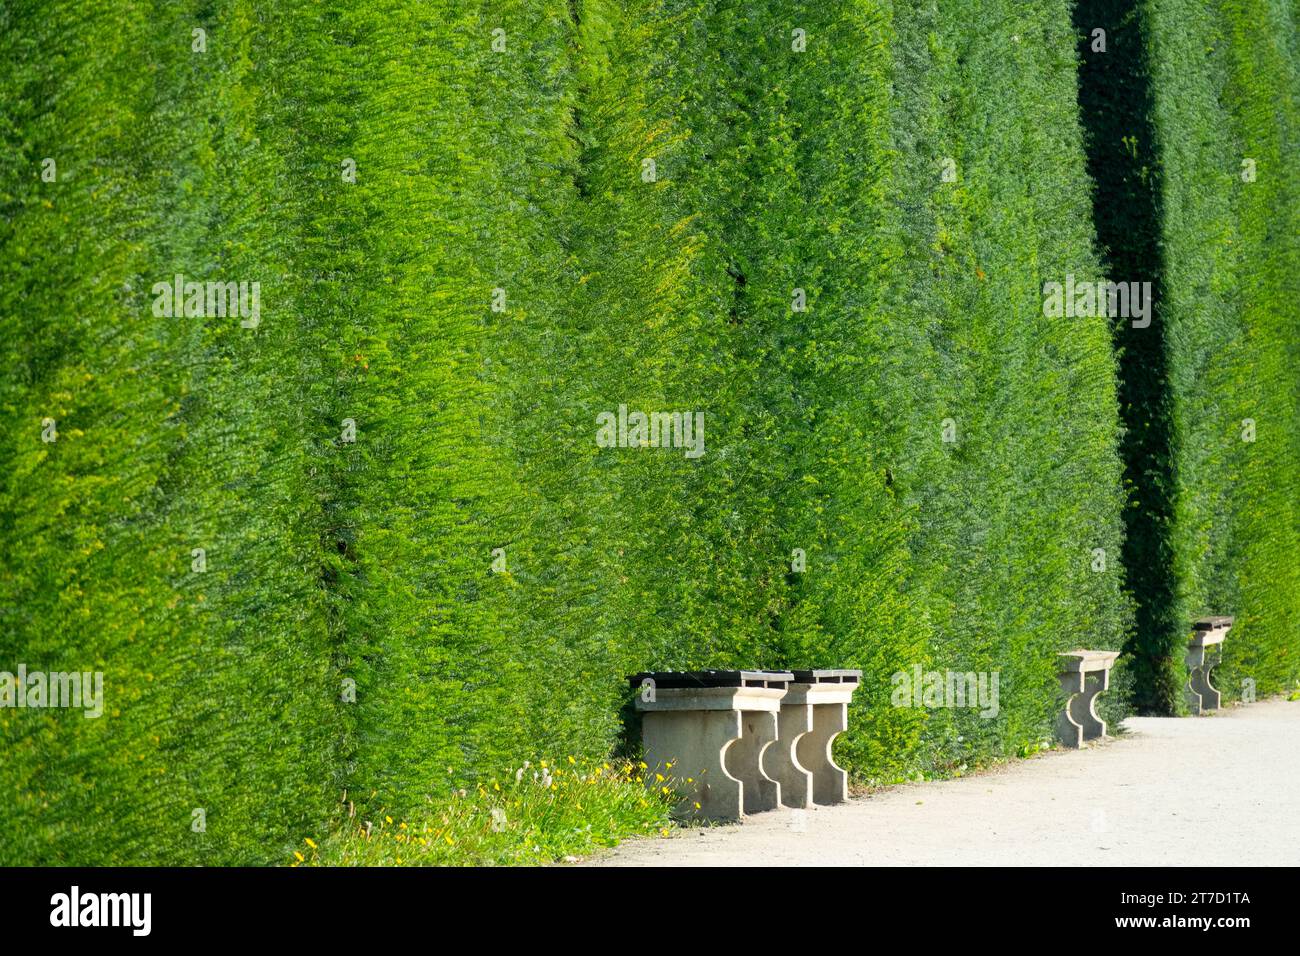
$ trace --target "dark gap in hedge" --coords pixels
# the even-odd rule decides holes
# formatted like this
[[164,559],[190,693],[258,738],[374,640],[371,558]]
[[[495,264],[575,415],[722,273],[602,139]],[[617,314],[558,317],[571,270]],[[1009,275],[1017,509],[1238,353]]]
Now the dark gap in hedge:
[[[1149,326],[1135,329],[1128,317],[1114,317],[1113,332],[1119,367],[1119,406],[1125,430],[1120,447],[1130,501],[1125,513],[1124,567],[1136,604],[1135,626],[1123,650],[1133,658],[1136,709],[1143,714],[1175,714],[1181,686],[1179,649],[1184,622],[1178,622],[1171,533],[1176,493],[1173,473],[1173,432],[1166,346],[1159,307],[1165,271],[1161,249],[1161,187],[1153,118],[1153,100],[1144,17],[1133,0],[1080,0],[1074,8],[1074,25],[1080,36],[1079,102],[1088,171],[1094,183],[1093,217],[1107,274],[1111,282],[1151,282],[1153,307]],[[1094,51],[1094,30],[1105,30],[1105,51]]]

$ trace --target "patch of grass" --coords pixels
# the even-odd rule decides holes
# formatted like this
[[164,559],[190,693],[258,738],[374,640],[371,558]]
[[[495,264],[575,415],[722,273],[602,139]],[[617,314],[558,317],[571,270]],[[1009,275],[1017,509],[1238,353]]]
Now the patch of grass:
[[460,789],[441,799],[430,799],[426,809],[395,818],[371,796],[365,810],[345,804],[332,832],[320,842],[307,836],[293,853],[288,865],[361,866],[450,866],[541,865],[607,848],[632,835],[668,834],[671,790],[646,786],[643,763],[582,761],[571,757],[559,762],[529,762],[472,790]]

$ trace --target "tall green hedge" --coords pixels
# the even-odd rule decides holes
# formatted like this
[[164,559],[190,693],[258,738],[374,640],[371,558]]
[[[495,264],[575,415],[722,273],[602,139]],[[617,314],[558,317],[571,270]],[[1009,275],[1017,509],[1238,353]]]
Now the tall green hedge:
[[1300,546],[1294,490],[1300,486],[1300,396],[1295,384],[1300,345],[1295,279],[1300,253],[1296,227],[1300,177],[1291,158],[1298,137],[1295,7],[1277,2],[1085,0],[1075,12],[1080,29],[1107,28],[1109,50],[1085,53],[1081,102],[1090,133],[1090,166],[1098,183],[1097,222],[1113,270],[1156,282],[1156,316],[1150,328],[1115,327],[1123,362],[1121,398],[1127,433],[1124,451],[1132,497],[1126,548],[1127,572],[1138,604],[1137,626],[1128,644],[1137,675],[1136,704],[1145,711],[1172,713],[1182,709],[1183,650],[1193,619],[1208,614],[1236,615],[1219,680],[1229,698],[1238,697],[1249,678],[1259,695],[1276,692],[1300,676],[1295,623],[1300,606]]
[[[3,669],[103,671],[106,713],[96,721],[73,711],[0,710],[4,752],[3,857],[8,863],[252,862],[275,858],[322,817],[342,783],[330,697],[335,684],[318,567],[316,518],[292,370],[302,358],[291,312],[280,297],[295,245],[275,215],[294,188],[280,179],[284,154],[266,136],[257,101],[252,43],[264,32],[244,4],[229,4],[217,12],[120,2],[92,12],[79,5],[9,5],[3,15],[6,73],[3,173],[3,462]],[[260,280],[266,315],[259,329],[241,329],[238,319],[156,317],[152,285],[177,273],[196,279]],[[199,25],[207,29],[207,53],[191,52]],[[57,180],[41,179],[42,157],[55,159]]]
[[[1119,462],[1116,453],[1115,363],[1103,318],[1047,318],[1043,306],[1043,283],[1098,277],[1077,105],[1076,57],[1068,3],[977,2],[900,5],[895,15],[893,128],[899,156],[890,189],[900,236],[901,262],[891,270],[892,306],[882,348],[892,351],[904,336],[921,342],[921,351],[903,371],[906,384],[876,410],[884,432],[896,429],[900,405],[911,406],[910,434],[895,456],[889,493],[911,505],[919,529],[911,539],[908,578],[926,583],[927,661],[935,670],[1000,671],[1001,715],[992,721],[967,710],[930,711],[922,746],[926,762],[948,767],[1048,738],[1056,701],[1055,652],[1075,647],[1118,648],[1130,622],[1122,589]],[[945,419],[957,441],[943,442]]]
[[[1055,653],[1073,646],[1118,647],[1134,625],[1124,583],[1116,364],[1106,320],[1045,317],[1042,283],[1100,276],[1077,101],[1075,29],[1065,0],[827,3],[717,0],[442,3],[224,0],[183,5],[115,2],[101,10],[10,4],[0,15],[5,60],[0,249],[3,587],[0,669],[103,669],[109,711],[98,721],[67,712],[0,711],[0,858],[7,862],[243,863],[282,859],[346,798],[405,808],[543,755],[606,753],[624,742],[628,672],[665,668],[847,666],[865,670],[841,758],[871,780],[953,769],[1047,740],[1056,708]],[[892,674],[913,668],[999,673],[1000,713],[892,706]],[[262,319],[155,317],[151,287],[172,277],[261,282]],[[597,419],[619,410],[703,414],[704,450],[598,447]],[[1259,422],[1294,411],[1295,390],[1252,382]],[[1259,432],[1268,457],[1232,459],[1259,487],[1290,460]],[[1269,570],[1290,545],[1276,537],[1246,559]],[[1236,471],[1204,474],[1206,501],[1236,480]],[[1246,513],[1233,504],[1235,549],[1248,549]],[[42,157],[57,158],[58,182],[40,180]],[[1261,305],[1250,328],[1283,328]],[[57,420],[58,441],[42,441],[42,418]],[[1272,352],[1275,376],[1295,357]]]
[[[1162,314],[1169,330],[1169,376],[1176,444],[1173,466],[1180,491],[1173,532],[1180,622],[1205,612],[1233,613],[1238,618],[1227,642],[1220,684],[1231,698],[1241,695],[1243,678],[1254,680],[1258,694],[1273,693],[1300,678],[1300,649],[1295,622],[1300,618],[1300,399],[1297,371],[1300,366],[1300,172],[1294,161],[1300,141],[1300,90],[1297,86],[1294,9],[1287,3],[1226,0],[1207,8],[1185,3],[1153,3],[1148,7],[1155,50],[1155,127],[1161,152],[1167,296]],[[1245,161],[1253,160],[1254,182],[1249,177]]]

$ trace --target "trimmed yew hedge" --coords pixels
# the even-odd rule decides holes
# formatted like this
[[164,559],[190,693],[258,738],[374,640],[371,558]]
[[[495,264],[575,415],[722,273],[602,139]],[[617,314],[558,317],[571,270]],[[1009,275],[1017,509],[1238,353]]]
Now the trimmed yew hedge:
[[[4,103],[0,157],[0,387],[1,669],[103,670],[106,716],[0,709],[0,860],[12,863],[247,863],[283,860],[352,801],[405,811],[539,757],[603,754],[626,745],[627,673],[653,668],[845,666],[865,671],[840,757],[868,781],[954,771],[1050,740],[1058,700],[1054,654],[1070,647],[1119,648],[1134,623],[1124,584],[1120,428],[1109,322],[1044,316],[1043,282],[1100,278],[1078,106],[1076,36],[1065,0],[805,3],[612,0],[439,4],[221,1],[201,4],[9,5],[0,15]],[[999,675],[998,713],[892,706],[893,675],[918,667]],[[179,273],[192,280],[260,282],[261,318],[157,316],[152,286]],[[598,446],[597,421],[620,410],[703,414],[704,449]],[[1264,377],[1249,392],[1260,423],[1294,412],[1295,393]],[[1247,550],[1245,514],[1221,494],[1239,471],[1202,471],[1205,500],[1238,516],[1233,548]],[[1277,445],[1240,462],[1257,488],[1292,465]],[[1259,575],[1291,547],[1276,536],[1247,559]],[[1264,207],[1244,218],[1264,255]],[[1121,674],[1110,717],[1128,707]],[[57,159],[57,181],[40,178],[44,157]]]
[[1300,177],[1291,158],[1299,135],[1295,7],[1281,2],[1085,0],[1075,12],[1081,31],[1099,25],[1109,32],[1108,52],[1085,52],[1081,102],[1090,133],[1090,167],[1098,182],[1097,223],[1112,269],[1154,280],[1158,289],[1156,315],[1150,328],[1115,327],[1123,362],[1121,402],[1128,435],[1124,449],[1131,499],[1125,560],[1138,609],[1137,626],[1127,645],[1136,675],[1136,704],[1144,711],[1173,714],[1183,709],[1184,649],[1194,619],[1211,613],[1236,616],[1218,681],[1229,700],[1241,695],[1246,678],[1260,695],[1279,692],[1300,678],[1300,651],[1295,624],[1300,608],[1300,532],[1294,490],[1300,486],[1300,342],[1295,277],[1300,266],[1297,220]]

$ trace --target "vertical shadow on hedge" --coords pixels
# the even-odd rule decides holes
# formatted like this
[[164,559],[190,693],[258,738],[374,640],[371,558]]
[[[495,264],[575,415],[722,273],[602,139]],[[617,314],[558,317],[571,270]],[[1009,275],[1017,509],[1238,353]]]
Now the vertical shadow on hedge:
[[[1150,281],[1154,304],[1148,328],[1134,328],[1130,319],[1116,316],[1112,330],[1119,360],[1119,402],[1126,433],[1120,446],[1131,504],[1125,511],[1126,539],[1122,558],[1136,605],[1135,628],[1124,648],[1133,658],[1136,708],[1142,713],[1174,713],[1181,683],[1177,653],[1182,626],[1178,619],[1170,532],[1176,490],[1172,473],[1172,425],[1164,332],[1159,309],[1164,271],[1160,245],[1160,182],[1154,137],[1153,102],[1143,13],[1132,0],[1078,0],[1073,22],[1080,35],[1079,105],[1085,136],[1088,171],[1094,182],[1093,215],[1103,260],[1111,282]],[[1095,49],[1097,28],[1105,30],[1105,50]]]

